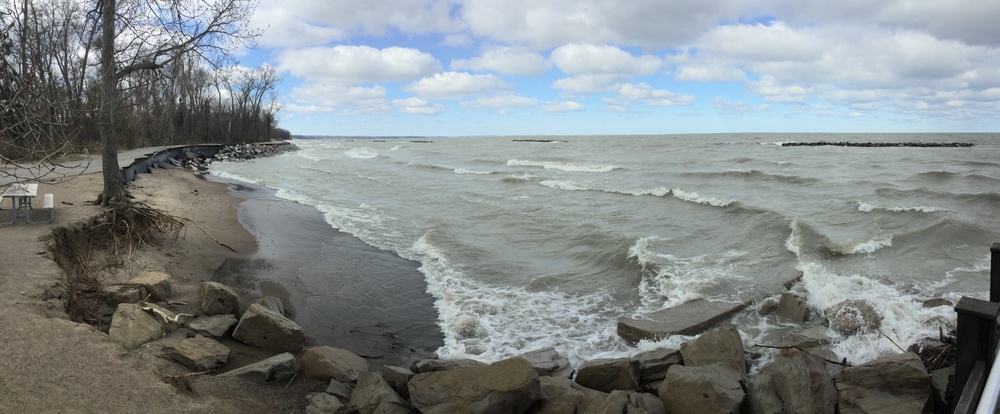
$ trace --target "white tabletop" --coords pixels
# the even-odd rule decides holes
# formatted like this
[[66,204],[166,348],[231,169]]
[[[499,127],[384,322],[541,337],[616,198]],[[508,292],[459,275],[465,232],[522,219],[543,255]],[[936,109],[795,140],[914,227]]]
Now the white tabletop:
[[36,196],[38,184],[33,183],[29,184],[18,183],[9,185],[3,192],[0,197],[34,197]]

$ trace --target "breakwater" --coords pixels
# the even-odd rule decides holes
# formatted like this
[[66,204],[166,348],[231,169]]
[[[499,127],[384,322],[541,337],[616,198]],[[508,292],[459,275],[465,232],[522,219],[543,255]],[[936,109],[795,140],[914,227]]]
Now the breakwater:
[[973,147],[975,144],[962,142],[946,143],[922,142],[845,142],[813,141],[815,142],[784,142],[779,146],[786,147],[809,146],[829,146],[874,148],[875,147],[917,147],[921,148],[944,147],[950,148],[963,147]]
[[288,142],[277,142],[273,143],[260,143],[231,145],[215,144],[210,144],[174,147],[158,150],[144,157],[137,158],[129,165],[122,168],[123,179],[128,182],[134,181],[138,173],[150,173],[155,168],[185,168],[198,171],[208,171],[207,165],[214,161],[243,161],[270,156],[298,149],[295,145]]

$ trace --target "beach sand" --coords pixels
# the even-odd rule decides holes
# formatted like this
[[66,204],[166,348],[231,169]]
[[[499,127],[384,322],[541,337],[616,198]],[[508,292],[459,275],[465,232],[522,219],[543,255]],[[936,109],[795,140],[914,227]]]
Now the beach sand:
[[[57,283],[61,274],[41,240],[56,226],[63,226],[97,215],[101,208],[87,203],[101,191],[100,174],[86,174],[58,184],[40,183],[38,194],[55,194],[55,220],[53,224],[27,224],[21,219],[14,225],[0,225],[4,253],[0,257],[0,324],[3,328],[0,348],[0,412],[151,413],[204,412],[241,413],[300,412],[305,408],[305,395],[325,388],[325,383],[295,378],[289,385],[259,385],[239,378],[222,378],[209,375],[190,377],[196,395],[189,396],[163,380],[165,376],[188,373],[182,366],[161,356],[162,345],[185,338],[181,334],[171,335],[130,352],[93,327],[68,321],[58,300],[47,300],[46,290]],[[197,290],[202,281],[211,280],[218,267],[227,260],[252,260],[257,252],[256,238],[239,223],[237,205],[242,199],[230,195],[228,186],[210,182],[184,170],[157,170],[130,184],[130,191],[138,200],[183,219],[186,225],[176,242],[140,249],[121,271],[120,277],[134,276],[145,271],[163,271],[173,275],[174,299],[191,304],[174,310],[185,312],[197,308]],[[228,340],[234,352],[224,371],[261,359],[271,354]],[[236,253],[217,243],[213,238],[233,249]]]

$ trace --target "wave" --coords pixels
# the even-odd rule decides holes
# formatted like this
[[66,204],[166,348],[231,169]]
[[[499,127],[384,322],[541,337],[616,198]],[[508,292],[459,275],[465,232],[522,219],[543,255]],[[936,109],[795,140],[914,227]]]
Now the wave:
[[363,147],[349,150],[344,153],[347,157],[357,159],[371,159],[375,158],[379,156],[378,152],[371,148]]
[[502,182],[507,183],[516,184],[529,182],[538,177],[528,174],[522,174],[520,175],[510,175],[506,176],[501,179]]
[[724,172],[701,172],[685,173],[684,176],[714,179],[721,178],[737,178],[761,181],[770,181],[793,184],[811,184],[820,182],[820,180],[813,178],[770,173],[755,169],[730,169]]
[[671,195],[678,200],[715,207],[728,207],[737,203],[733,200],[728,200],[707,196],[677,188],[660,187],[649,189],[605,189],[585,186],[572,181],[558,180],[545,180],[539,183],[547,187],[560,190],[571,191],[592,191],[634,196],[652,196],[661,197]]
[[884,187],[875,189],[875,193],[880,196],[893,199],[907,198],[936,199],[949,199],[959,201],[964,204],[994,206],[1000,203],[1000,193],[996,192],[962,193],[956,193],[942,192],[931,190],[925,187],[914,189],[900,189]]
[[785,248],[801,259],[810,260],[817,258],[824,258],[849,255],[868,255],[893,246],[893,235],[875,237],[865,240],[840,243],[835,242],[816,228],[796,218],[791,224],[791,232],[786,241]]
[[616,165],[599,165],[577,164],[552,161],[536,161],[512,159],[507,161],[507,166],[541,167],[545,169],[552,169],[570,172],[604,173],[623,168]]
[[494,174],[494,172],[490,171],[475,170],[471,169],[461,168],[456,168],[452,171],[457,174],[461,174],[482,175],[487,175]]
[[878,210],[900,213],[912,212],[927,213],[931,213],[948,210],[939,207],[929,206],[898,207],[882,207],[876,206],[863,202],[858,202],[858,211],[868,213]]
[[702,255],[691,257],[681,257],[659,251],[665,247],[659,245],[670,241],[655,235],[638,239],[629,249],[628,258],[635,261],[641,270],[642,277],[638,287],[641,305],[639,313],[652,311],[681,304],[706,297],[705,291],[716,290],[719,285],[747,279],[739,273],[747,256],[746,252],[729,251],[716,255]]
[[709,196],[704,196],[694,192],[691,192],[678,188],[671,189],[671,194],[676,198],[685,201],[717,207],[727,207],[735,203],[733,200],[726,200]]

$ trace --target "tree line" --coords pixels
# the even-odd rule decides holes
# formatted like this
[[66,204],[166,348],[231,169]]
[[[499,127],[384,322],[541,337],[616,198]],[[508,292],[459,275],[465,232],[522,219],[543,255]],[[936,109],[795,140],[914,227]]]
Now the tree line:
[[[249,68],[238,65],[230,58],[235,50],[249,46],[256,34],[245,25],[256,4],[246,0],[190,1],[125,0],[115,1],[39,0],[0,0],[0,158],[6,162],[23,162],[71,152],[98,152],[102,146],[101,119],[113,119],[112,147],[119,149],[199,143],[236,143],[289,138],[290,133],[276,126],[276,86],[280,78],[271,66]],[[112,81],[116,90],[104,112],[102,88]],[[103,13],[113,14],[106,22],[114,22],[109,39],[104,39]],[[101,59],[111,59],[103,72]],[[106,71],[110,79],[101,79]]]

